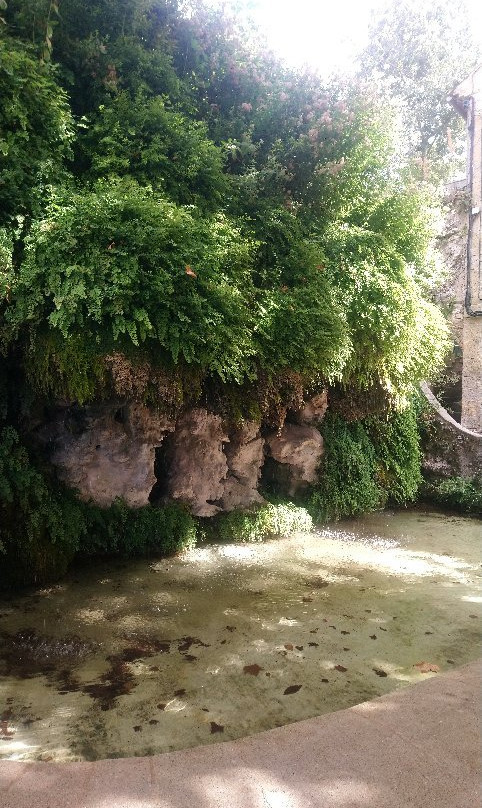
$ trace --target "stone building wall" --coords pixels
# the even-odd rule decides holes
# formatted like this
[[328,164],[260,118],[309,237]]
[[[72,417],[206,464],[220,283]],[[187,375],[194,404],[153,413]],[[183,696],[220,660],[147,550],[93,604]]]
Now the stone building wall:
[[[471,430],[482,433],[482,229],[481,212],[482,208],[482,64],[463,82],[456,89],[452,97],[452,102],[466,120],[468,135],[467,218],[467,243],[465,272],[460,275],[465,280],[463,295],[464,301],[461,339],[463,355],[462,378],[462,409],[461,422],[463,426]],[[456,288],[455,294],[457,299],[454,314],[460,304],[461,290]]]

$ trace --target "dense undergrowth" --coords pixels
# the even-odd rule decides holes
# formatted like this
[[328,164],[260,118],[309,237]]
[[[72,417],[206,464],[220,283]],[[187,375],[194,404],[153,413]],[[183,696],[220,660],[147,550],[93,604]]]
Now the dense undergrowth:
[[421,492],[424,499],[429,502],[432,502],[439,506],[463,513],[476,515],[482,517],[482,479],[475,477],[464,477],[456,476],[434,482],[427,482],[423,487]]
[[[0,481],[2,564],[9,577],[40,580],[60,573],[76,553],[172,551],[192,543],[197,526],[182,508],[128,510],[120,503],[105,511],[82,503],[61,487],[29,443],[29,426],[53,400],[86,402],[129,397],[175,413],[198,400],[236,421],[251,416],[278,428],[295,401],[328,385],[351,406],[350,419],[330,415],[323,428],[327,448],[323,481],[312,494],[310,508],[320,519],[413,500],[420,478],[415,426],[407,404],[416,385],[440,364],[448,345],[446,322],[425,295],[432,269],[431,200],[405,180],[392,135],[392,120],[366,90],[290,70],[265,50],[252,32],[197,1],[184,11],[172,0],[63,0],[61,11],[53,0],[8,0],[0,33],[0,349],[0,426],[2,431]],[[243,535],[274,531],[270,509],[237,526]],[[233,531],[237,516],[226,520],[223,532]]]

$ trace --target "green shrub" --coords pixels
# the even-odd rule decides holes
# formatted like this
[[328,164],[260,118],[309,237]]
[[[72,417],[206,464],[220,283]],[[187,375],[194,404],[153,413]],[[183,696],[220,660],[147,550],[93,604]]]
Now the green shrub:
[[387,416],[372,417],[365,420],[364,424],[375,451],[378,466],[376,474],[379,483],[386,494],[390,503],[399,505],[415,501],[420,486],[422,482],[420,440],[415,409],[411,406]]
[[378,233],[364,228],[343,225],[329,228],[325,235],[323,244],[327,263],[326,272],[336,293],[337,299],[346,317],[350,339],[350,347],[343,370],[343,381],[364,388],[378,382],[405,406],[418,382],[430,377],[441,366],[450,346],[448,327],[441,312],[431,303],[424,299],[405,258],[390,241],[391,231]]
[[324,440],[324,454],[318,482],[311,495],[309,507],[315,519],[323,521],[355,515],[382,507],[386,498],[376,478],[377,464],[375,450],[361,422],[346,423],[340,417],[328,414],[321,429]]
[[482,481],[478,478],[452,477],[436,483],[427,484],[423,491],[424,498],[444,507],[464,513],[482,516]]
[[324,453],[319,474],[319,481],[315,486],[310,497],[309,508],[316,519],[323,521],[351,516],[381,508],[388,502],[399,505],[415,500],[421,480],[421,457],[415,411],[411,407],[388,415],[372,416],[364,420],[348,423],[339,416],[329,413],[324,420],[321,430],[324,440]]
[[224,542],[257,542],[276,537],[286,537],[297,532],[309,532],[312,528],[312,519],[306,510],[291,503],[284,504],[269,504],[246,511],[237,510],[226,514],[221,514],[210,521],[206,528],[208,537]]
[[66,94],[56,81],[55,71],[49,66],[41,63],[16,39],[2,36],[0,40],[0,211],[0,225],[9,223],[16,216],[34,213],[38,214],[50,184],[64,178],[63,160],[70,155],[70,148],[73,137],[73,123]]
[[205,209],[217,209],[228,190],[227,176],[223,172],[222,151],[207,138],[207,128],[204,123],[190,120],[180,113],[172,110],[161,96],[150,98],[140,92],[133,100],[127,92],[120,92],[110,104],[102,105],[96,118],[80,141],[88,168],[86,176],[97,178],[129,176],[144,185],[150,185],[178,204],[196,204]]
[[[30,342],[35,345],[37,333],[58,335],[56,350],[73,353],[69,344],[75,344],[77,351],[108,353],[125,345],[131,352],[141,346],[156,361],[161,356],[171,366],[179,362],[198,365],[224,379],[240,379],[252,367],[255,350],[252,337],[257,309],[250,278],[253,244],[241,237],[237,228],[224,216],[203,220],[129,181],[112,186],[101,184],[96,191],[57,201],[46,218],[34,226],[26,244],[26,255],[19,272],[6,278],[4,283],[11,285],[13,302],[6,312],[6,320],[13,336],[23,326],[29,326]],[[41,374],[45,385],[53,384],[62,363],[66,373],[75,372],[75,364],[67,359]],[[74,394],[79,387],[74,377],[71,386]],[[85,366],[87,361],[80,359],[77,364]]]
[[117,501],[106,510],[89,504],[84,506],[84,512],[88,527],[87,534],[80,549],[80,555],[114,555],[119,554],[126,557],[143,556],[151,554],[171,555],[195,546],[197,538],[197,522],[183,506],[174,503],[161,507],[147,506],[131,510],[123,501]]
[[17,432],[9,426],[0,431],[0,562],[4,572],[1,585],[20,583],[39,583],[59,577],[66,571],[87,532],[87,525],[82,512],[82,507],[70,492],[59,486],[54,490],[39,471],[32,465],[27,452],[20,442]]

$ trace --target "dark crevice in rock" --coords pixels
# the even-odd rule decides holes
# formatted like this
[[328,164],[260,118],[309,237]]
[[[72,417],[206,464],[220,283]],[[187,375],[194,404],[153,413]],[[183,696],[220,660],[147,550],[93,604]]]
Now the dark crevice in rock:
[[154,505],[159,504],[167,498],[169,494],[169,479],[172,463],[172,459],[174,440],[174,432],[165,437],[161,445],[155,449],[154,472],[156,478],[156,482],[153,487],[149,496],[149,502]]

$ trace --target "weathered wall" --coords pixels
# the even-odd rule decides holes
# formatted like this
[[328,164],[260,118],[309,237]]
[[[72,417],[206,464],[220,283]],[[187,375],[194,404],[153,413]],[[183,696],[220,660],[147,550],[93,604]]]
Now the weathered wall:
[[481,276],[482,264],[482,223],[481,219],[482,201],[482,66],[479,66],[469,77],[456,88],[453,97],[454,104],[466,118],[468,133],[468,221],[467,254],[465,278],[464,313],[462,335],[463,362],[462,375],[462,410],[461,421],[462,425],[477,432],[482,432],[482,280]]
[[423,393],[431,405],[431,416],[427,419],[423,444],[423,468],[426,473],[440,477],[462,476],[467,477],[482,476],[482,435],[471,431],[457,423],[440,404],[430,390],[424,383],[421,387]]
[[36,432],[35,441],[48,453],[51,463],[56,467],[59,478],[68,486],[77,490],[81,499],[87,501],[91,500],[102,506],[109,506],[118,496],[133,508],[148,504],[150,492],[157,481],[154,472],[155,448],[160,446],[167,433],[174,431],[174,422],[140,404],[107,403],[88,407],[59,407],[52,413],[48,422]]
[[[32,437],[33,441],[45,451],[62,481],[77,490],[81,499],[107,507],[118,497],[134,508],[153,502],[176,500],[187,504],[195,516],[208,517],[220,512],[262,503],[263,499],[258,490],[263,465],[269,454],[276,474],[286,480],[287,492],[292,494],[316,478],[316,471],[323,453],[323,438],[313,426],[302,423],[285,425],[281,431],[261,435],[259,422],[247,421],[240,427],[227,429],[220,416],[203,408],[194,408],[185,412],[175,421],[137,403],[112,402],[86,407],[60,405],[52,410],[47,423],[38,428]],[[306,403],[306,417],[312,424],[322,419],[326,408],[326,393]]]
[[438,241],[438,246],[442,254],[447,273],[446,281],[436,292],[435,297],[438,303],[449,311],[449,318],[455,343],[462,348],[463,342],[463,331],[465,315],[465,302],[466,280],[469,198],[467,181],[458,181],[447,186],[444,201],[444,206],[446,213],[444,219],[444,231]]

